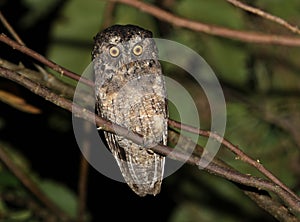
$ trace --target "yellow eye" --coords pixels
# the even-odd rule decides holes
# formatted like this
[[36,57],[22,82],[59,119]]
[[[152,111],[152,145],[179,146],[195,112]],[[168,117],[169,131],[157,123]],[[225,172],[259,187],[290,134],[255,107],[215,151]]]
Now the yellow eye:
[[143,51],[143,49],[141,45],[135,45],[133,49],[133,53],[137,56],[141,55]]
[[112,46],[109,50],[110,55],[113,57],[117,57],[120,53],[120,51],[118,47],[116,46]]

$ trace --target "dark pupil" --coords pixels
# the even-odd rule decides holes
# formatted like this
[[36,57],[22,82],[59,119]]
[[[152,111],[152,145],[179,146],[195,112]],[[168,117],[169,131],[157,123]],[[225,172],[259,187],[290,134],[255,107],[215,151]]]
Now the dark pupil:
[[113,49],[112,52],[113,55],[116,55],[118,53],[116,49]]
[[139,54],[141,50],[138,46],[136,49],[137,50],[135,50],[137,54]]

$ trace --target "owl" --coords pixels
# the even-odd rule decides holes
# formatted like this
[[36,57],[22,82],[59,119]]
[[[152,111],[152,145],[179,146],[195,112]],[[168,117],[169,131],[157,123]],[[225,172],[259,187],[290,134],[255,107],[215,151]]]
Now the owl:
[[152,33],[149,31],[134,25],[114,25],[97,34],[94,39],[94,47],[92,53],[95,87],[95,96],[96,100],[95,109],[97,115],[143,136],[143,145],[139,145],[119,135],[107,132],[104,132],[105,139],[109,148],[115,159],[126,182],[133,191],[140,196],[144,196],[148,194],[156,195],[160,192],[164,169],[165,157],[153,152],[150,148],[159,143],[165,145],[167,144],[167,123],[168,115],[165,82],[162,73],[161,65],[158,60],[158,49],[152,37]]

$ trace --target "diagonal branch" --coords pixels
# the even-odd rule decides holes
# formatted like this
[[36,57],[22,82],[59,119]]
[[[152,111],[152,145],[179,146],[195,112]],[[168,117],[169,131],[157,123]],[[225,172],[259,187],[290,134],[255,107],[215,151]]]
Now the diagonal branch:
[[0,12],[0,20],[2,23],[7,29],[9,31],[16,41],[22,45],[26,45],[25,44],[19,36],[15,31],[13,28],[6,19],[3,15],[1,11]]
[[277,16],[275,16],[262,10],[248,5],[241,2],[237,0],[225,0],[227,1],[235,6],[240,8],[244,10],[252,13],[262,17],[266,19],[274,22],[286,28],[295,33],[300,34],[300,31],[298,27],[294,25],[292,25],[283,19]]
[[[72,112],[74,116],[82,118],[96,124],[98,126],[102,129],[113,133],[117,131],[119,135],[124,137],[138,144],[143,144],[143,137],[127,130],[127,129],[94,115],[94,113],[89,111],[84,108],[72,103],[72,101],[66,99],[37,84],[29,79],[15,72],[0,67],[0,76],[14,81],[30,90],[36,94],[57,105]],[[223,166],[222,166],[212,162],[204,169],[211,173],[225,178],[231,181],[242,184],[247,186],[254,187],[260,190],[265,189],[273,192],[291,209],[295,212],[300,212],[300,202],[292,195],[284,189],[283,189],[272,182],[264,179],[242,174],[234,170],[229,170]],[[173,150],[171,147],[160,145],[158,145],[150,149],[160,154],[179,161],[185,161],[192,165],[197,166],[200,161],[200,157],[193,155],[190,156],[182,152]]]
[[[283,205],[275,199],[270,196],[269,193],[262,190],[256,189],[252,187],[246,186],[242,184],[232,182],[241,190],[253,201],[259,206],[263,209],[268,212],[280,221],[291,222],[299,222],[295,216],[290,214],[289,210],[285,207],[281,206]],[[186,146],[195,147],[193,154],[197,156],[201,156],[205,149],[199,145],[194,143],[190,138],[180,135],[180,143],[178,139],[180,134],[172,129],[168,131],[168,142],[172,144],[176,144],[178,146],[184,151]],[[223,167],[230,171],[235,171],[238,173],[240,172],[230,166],[222,160],[216,157],[211,161],[215,164]]]
[[225,139],[217,134],[210,131],[202,130],[173,120],[169,120],[168,123],[174,127],[185,130],[185,131],[200,135],[207,137],[210,137],[222,144],[232,152],[235,154],[243,161],[254,167],[267,177],[276,184],[284,189],[292,195],[296,199],[300,202],[300,198],[284,184],[275,176],[262,165],[259,160],[255,160],[250,157],[247,155],[240,149],[229,141]]
[[91,81],[80,77],[80,76],[73,72],[51,61],[40,54],[27,47],[16,42],[9,38],[4,34],[2,34],[4,33],[0,34],[0,41],[10,46],[14,49],[16,49],[21,52],[33,58],[61,74],[69,77],[75,80],[79,80],[88,85],[92,86],[95,85]]
[[241,41],[245,42],[265,44],[271,44],[289,46],[300,46],[300,38],[282,35],[271,35],[255,32],[245,31],[241,31],[222,27],[203,23],[196,21],[190,20],[173,14],[152,5],[142,1],[130,0],[110,0],[112,1],[122,3],[139,9],[163,21],[165,21],[175,26],[180,27],[187,28],[195,31],[217,36],[224,37]]

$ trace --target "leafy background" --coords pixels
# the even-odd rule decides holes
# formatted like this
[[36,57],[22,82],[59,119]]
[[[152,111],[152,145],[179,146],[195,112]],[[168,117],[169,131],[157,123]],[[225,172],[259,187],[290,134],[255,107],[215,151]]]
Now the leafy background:
[[[221,82],[227,102],[227,119],[226,138],[244,150],[247,154],[258,159],[269,169],[291,188],[300,194],[300,141],[300,81],[299,48],[253,44],[249,44],[169,26],[138,10],[124,5],[117,5],[114,12],[112,24],[136,24],[153,31],[155,37],[162,37],[179,42],[195,50],[209,63]],[[189,166],[184,166],[174,174],[164,180],[161,193],[156,197],[139,198],[124,184],[113,181],[100,174],[91,167],[89,172],[87,205],[89,213],[86,219],[90,221],[111,220],[168,221],[172,222],[191,221],[276,221],[272,217],[259,208],[231,183]],[[11,82],[1,79],[0,87],[15,93],[40,110],[39,114],[25,113],[3,103],[0,104],[0,143],[4,144],[11,156],[40,186],[56,203],[72,216],[76,217],[77,201],[77,187],[80,153],[72,131],[71,114],[54,106]],[[47,0],[0,0],[1,10],[29,47],[39,52],[59,64],[75,72],[80,74],[90,62],[93,36],[102,29],[107,2],[96,0]],[[253,30],[269,33],[290,34],[287,30],[234,7],[223,0],[179,0],[173,2],[169,10],[184,17],[212,24],[243,30]],[[32,197],[20,183],[0,162],[0,221],[39,221],[33,213],[37,209],[43,213],[43,205],[32,207]],[[209,113],[205,96],[187,75],[176,67],[164,63],[164,73],[179,80],[188,88],[196,103],[200,112],[201,127],[209,128]],[[278,0],[250,1],[254,5],[296,24],[300,21],[300,1],[293,0],[283,3]],[[21,60],[25,66],[32,67],[32,61],[7,47],[1,44],[1,57],[17,63]],[[231,153],[221,150],[218,156],[244,173],[257,174],[254,170],[234,158]],[[64,77],[59,77],[71,85],[76,83]],[[160,5],[159,1],[148,1]],[[5,30],[1,25],[1,30],[7,34]]]

